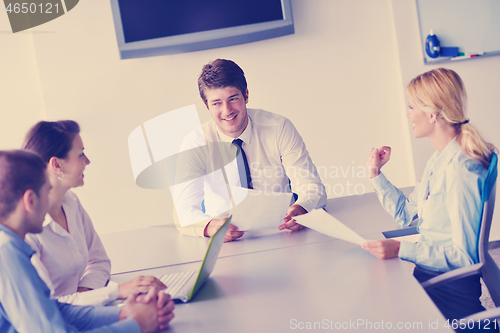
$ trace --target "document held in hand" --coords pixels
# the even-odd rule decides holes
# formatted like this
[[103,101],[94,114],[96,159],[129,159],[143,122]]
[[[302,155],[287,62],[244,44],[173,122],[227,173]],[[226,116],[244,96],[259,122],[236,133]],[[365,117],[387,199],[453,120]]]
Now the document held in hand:
[[278,226],[284,222],[283,219],[291,203],[292,193],[269,192],[232,186],[231,192],[236,206],[229,211],[233,216],[232,223],[238,227],[240,231],[271,229],[278,229]]
[[360,245],[366,240],[332,216],[322,209],[316,209],[304,215],[297,216],[293,218],[300,224],[317,231],[330,236]]

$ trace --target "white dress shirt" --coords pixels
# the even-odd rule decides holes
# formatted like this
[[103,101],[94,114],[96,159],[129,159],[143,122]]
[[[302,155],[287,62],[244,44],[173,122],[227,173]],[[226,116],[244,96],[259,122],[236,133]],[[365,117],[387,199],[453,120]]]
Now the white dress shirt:
[[[69,191],[64,196],[62,206],[66,216],[69,233],[65,230],[47,214],[43,226],[43,231],[39,234],[28,234],[25,240],[36,253],[31,260],[37,271],[51,291],[51,297],[55,297],[66,303],[81,305],[101,305],[116,300],[118,296],[118,285],[113,283],[103,289],[110,277],[111,264],[101,241],[94,228],[90,218],[77,197],[73,192]],[[87,287],[95,290],[77,293],[77,287]]]
[[393,216],[395,221],[403,225],[408,225],[417,214],[419,218],[418,229],[421,235],[420,240],[416,243],[402,241],[400,246],[399,257],[412,262],[428,270],[443,272],[473,264],[478,262],[477,247],[477,240],[482,209],[482,205],[480,189],[485,180],[487,171],[481,163],[462,152],[457,142],[453,139],[440,154],[436,152],[427,163],[421,182],[417,182],[414,191],[406,198],[402,192],[391,184],[382,173],[371,180],[377,194],[384,208]]
[[[174,166],[167,166],[167,178],[171,185],[174,178],[175,185],[170,186],[177,214],[176,224],[183,234],[202,236],[205,227],[210,220],[232,208],[231,200],[227,186],[241,186],[235,155],[236,149],[231,143],[234,139],[220,132],[214,121],[210,120],[185,138],[181,151],[191,151],[186,155],[179,155]],[[299,195],[296,204],[308,211],[326,206],[326,191],[301,137],[291,122],[283,116],[257,109],[247,109],[249,120],[246,128],[239,137],[243,142],[242,146],[247,158],[254,189],[270,192],[293,192]],[[168,176],[168,169],[176,169],[176,176]],[[201,208],[203,200],[206,209],[204,213]],[[217,157],[217,149],[222,157]]]

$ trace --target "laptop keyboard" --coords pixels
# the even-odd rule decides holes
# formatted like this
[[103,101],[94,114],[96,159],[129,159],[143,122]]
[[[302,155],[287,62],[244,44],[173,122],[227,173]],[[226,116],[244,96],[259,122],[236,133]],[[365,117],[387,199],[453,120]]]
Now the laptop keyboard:
[[172,300],[178,296],[177,294],[192,275],[198,271],[194,270],[192,271],[188,271],[169,274],[162,275],[159,279],[163,283],[167,286],[166,292],[171,295]]

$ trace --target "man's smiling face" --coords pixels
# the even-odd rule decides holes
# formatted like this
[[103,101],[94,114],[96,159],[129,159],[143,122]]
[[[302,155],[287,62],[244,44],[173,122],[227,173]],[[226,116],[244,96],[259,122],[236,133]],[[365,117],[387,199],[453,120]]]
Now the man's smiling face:
[[240,136],[248,124],[248,119],[246,105],[248,101],[248,89],[245,93],[245,97],[238,88],[230,86],[225,88],[215,89],[208,89],[204,91],[207,102],[207,107],[220,131],[230,137],[236,138]]

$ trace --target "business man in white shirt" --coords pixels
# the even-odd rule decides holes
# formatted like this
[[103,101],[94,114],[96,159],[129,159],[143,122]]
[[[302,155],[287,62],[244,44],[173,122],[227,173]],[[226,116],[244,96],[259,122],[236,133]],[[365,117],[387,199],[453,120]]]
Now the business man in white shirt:
[[[290,206],[279,229],[295,231],[304,228],[292,218],[326,205],[326,195],[324,186],[301,137],[289,119],[280,115],[257,109],[247,109],[248,95],[247,83],[242,69],[231,60],[218,59],[204,66],[198,81],[200,95],[213,119],[184,139],[183,150],[200,147],[206,147],[191,150],[191,157],[180,159],[181,171],[188,174],[173,193],[178,220],[184,221],[177,225],[181,232],[189,235],[209,237],[213,235],[226,219],[218,219],[216,215],[230,208],[230,200],[227,194],[227,186],[237,186],[271,192],[295,192],[298,196],[296,202]],[[227,163],[214,162],[214,144],[223,150],[230,145],[238,157]],[[244,235],[235,225],[231,225],[226,235],[225,241],[232,241]],[[227,155],[220,160],[228,161]],[[221,165],[225,174],[220,171]]]

